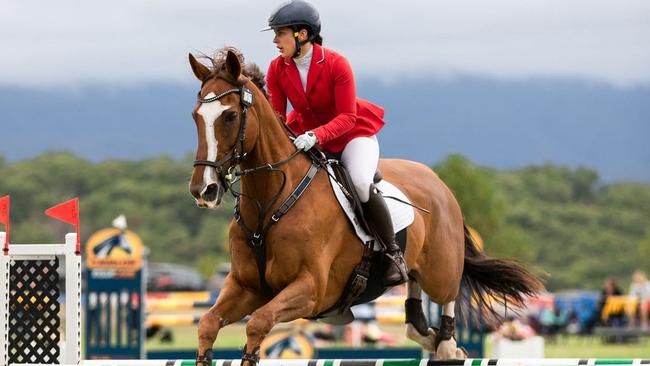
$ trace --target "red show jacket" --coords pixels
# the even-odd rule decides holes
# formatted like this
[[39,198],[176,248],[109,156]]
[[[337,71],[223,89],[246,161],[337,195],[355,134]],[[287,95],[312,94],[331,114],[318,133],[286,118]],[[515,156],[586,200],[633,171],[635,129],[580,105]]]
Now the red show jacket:
[[[267,74],[267,89],[274,109],[285,118],[290,128],[299,135],[307,131],[313,131],[317,136],[319,145],[327,152],[340,153],[349,141],[357,137],[365,137],[375,135],[383,126],[384,109],[374,104],[356,97],[354,77],[348,61],[338,53],[314,43],[311,63],[308,71],[306,93],[301,82],[299,72],[293,60],[280,56],[272,61]],[[287,98],[294,110],[287,116]]]

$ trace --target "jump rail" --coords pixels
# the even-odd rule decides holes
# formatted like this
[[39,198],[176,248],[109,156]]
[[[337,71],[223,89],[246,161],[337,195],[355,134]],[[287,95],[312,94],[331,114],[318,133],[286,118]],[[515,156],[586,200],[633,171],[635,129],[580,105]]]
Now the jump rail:
[[[285,360],[273,360],[267,359],[259,361],[259,366],[493,366],[570,366],[593,365],[621,366],[626,365],[650,365],[650,359],[599,359],[593,358],[589,359],[571,358],[547,358],[542,359],[483,359],[449,360],[407,359],[350,360],[336,359],[304,360],[299,359]],[[94,366],[195,366],[195,360],[84,360],[80,364]],[[213,360],[212,366],[241,366],[241,360]],[[15,366],[42,366],[37,364],[11,364]]]

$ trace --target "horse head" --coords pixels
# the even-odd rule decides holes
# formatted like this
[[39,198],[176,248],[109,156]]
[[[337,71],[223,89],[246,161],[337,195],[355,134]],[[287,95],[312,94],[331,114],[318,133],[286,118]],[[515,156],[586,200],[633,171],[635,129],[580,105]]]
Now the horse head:
[[253,105],[253,85],[242,73],[242,63],[237,53],[231,49],[225,49],[225,57],[212,59],[214,68],[209,68],[197,61],[193,55],[189,54],[189,60],[193,73],[203,83],[198,94],[197,103],[192,112],[197,128],[198,142],[194,167],[189,185],[190,191],[199,207],[216,208],[220,203],[230,184],[231,172],[247,155],[251,151],[257,132],[258,121],[256,113],[249,113],[248,109]]

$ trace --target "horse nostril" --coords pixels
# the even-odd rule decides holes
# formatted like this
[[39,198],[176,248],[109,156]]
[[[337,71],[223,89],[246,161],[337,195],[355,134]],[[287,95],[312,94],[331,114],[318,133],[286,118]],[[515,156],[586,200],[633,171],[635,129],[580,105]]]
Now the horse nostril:
[[201,186],[199,185],[190,185],[190,192],[191,194],[195,199],[199,199],[201,195]]
[[203,199],[209,202],[210,202],[214,201],[217,197],[218,190],[218,186],[216,183],[212,183],[207,186],[205,191],[202,196],[203,196]]

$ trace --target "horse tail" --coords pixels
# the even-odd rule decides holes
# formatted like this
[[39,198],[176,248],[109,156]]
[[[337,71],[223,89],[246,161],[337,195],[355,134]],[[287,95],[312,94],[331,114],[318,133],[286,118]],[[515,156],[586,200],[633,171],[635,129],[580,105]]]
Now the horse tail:
[[518,307],[522,305],[526,297],[534,295],[544,290],[544,285],[542,281],[526,269],[518,262],[513,260],[499,259],[488,257],[477,247],[468,227],[464,224],[465,250],[461,291],[458,303],[461,311],[461,316],[479,316],[488,323],[502,320],[504,312],[494,308],[497,303],[507,309],[511,306]]

